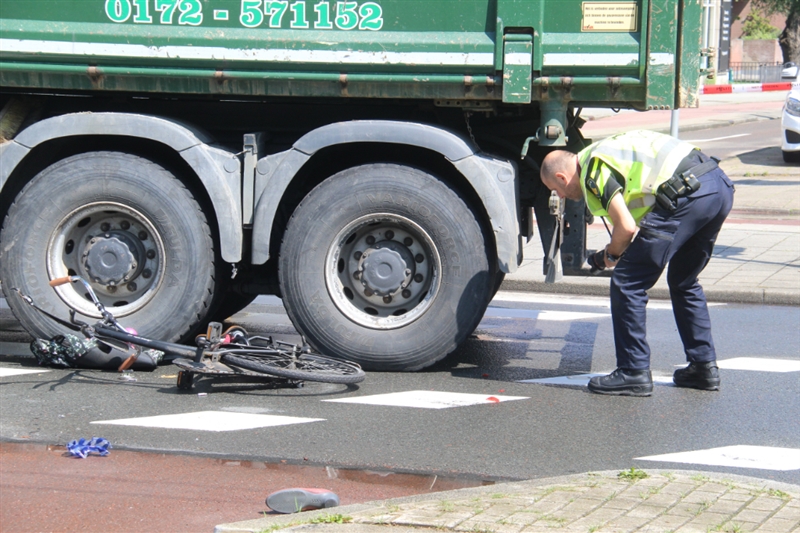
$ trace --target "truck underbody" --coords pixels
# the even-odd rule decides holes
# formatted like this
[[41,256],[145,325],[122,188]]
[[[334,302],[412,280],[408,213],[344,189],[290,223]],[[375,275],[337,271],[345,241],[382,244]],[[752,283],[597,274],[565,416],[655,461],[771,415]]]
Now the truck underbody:
[[559,227],[539,175],[540,160],[555,147],[578,151],[588,143],[581,135],[581,106],[662,109],[695,105],[699,64],[699,2],[685,0],[440,2],[418,4],[413,0],[319,3],[252,0],[204,2],[193,0],[114,0],[82,3],[54,2],[48,12],[32,9],[33,2],[8,1],[0,22],[0,223],[0,278],[11,307],[28,331],[45,338],[59,333],[58,325],[16,303],[9,287],[20,287],[55,316],[72,309],[92,317],[93,305],[72,287],[49,288],[47,281],[68,275],[82,275],[122,322],[149,336],[173,341],[192,337],[207,321],[225,319],[261,294],[279,294],[295,326],[320,352],[360,362],[367,370],[416,370],[443,358],[473,331],[505,276],[522,262],[522,240],[533,238],[535,221],[543,247],[562,261],[565,275],[585,275],[587,214],[583,203],[567,201]]

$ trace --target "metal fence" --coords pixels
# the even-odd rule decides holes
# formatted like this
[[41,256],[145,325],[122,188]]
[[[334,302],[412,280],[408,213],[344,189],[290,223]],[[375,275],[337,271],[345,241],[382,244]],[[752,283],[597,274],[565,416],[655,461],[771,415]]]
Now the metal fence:
[[772,63],[744,62],[731,62],[729,68],[729,78],[731,82],[771,83],[777,82],[781,82],[781,73],[784,65],[780,62]]

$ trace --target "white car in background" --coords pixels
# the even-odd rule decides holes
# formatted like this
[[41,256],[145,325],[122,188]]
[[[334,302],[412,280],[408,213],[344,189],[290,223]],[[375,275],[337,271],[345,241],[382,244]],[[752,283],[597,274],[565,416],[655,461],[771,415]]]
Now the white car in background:
[[[781,146],[784,162],[800,162],[800,88],[794,88],[787,96],[783,110],[781,123],[782,133],[782,139]],[[782,72],[782,80],[800,82],[800,66],[788,62]]]

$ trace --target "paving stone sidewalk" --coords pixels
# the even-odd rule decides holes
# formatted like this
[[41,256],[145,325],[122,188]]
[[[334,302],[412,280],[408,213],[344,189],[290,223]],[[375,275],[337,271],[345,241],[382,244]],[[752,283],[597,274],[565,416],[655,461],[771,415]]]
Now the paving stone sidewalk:
[[264,532],[288,528],[292,531],[367,533],[405,533],[423,528],[474,533],[533,533],[562,531],[566,533],[645,532],[662,533],[748,532],[785,533],[800,531],[800,486],[758,479],[704,472],[655,470],[634,470],[619,472],[610,471],[494,485],[289,515],[269,515],[262,519],[216,526],[215,533]]

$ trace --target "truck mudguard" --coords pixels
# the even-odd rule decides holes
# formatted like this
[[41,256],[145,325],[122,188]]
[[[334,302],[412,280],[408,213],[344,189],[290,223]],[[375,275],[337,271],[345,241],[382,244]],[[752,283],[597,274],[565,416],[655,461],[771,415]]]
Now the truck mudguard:
[[173,120],[152,116],[123,113],[76,113],[58,116],[37,122],[19,133],[14,139],[1,148],[3,164],[0,168],[0,190],[14,169],[35,147],[50,140],[72,136],[93,135],[137,137],[153,140],[170,147],[182,157],[197,174],[212,201],[218,221],[222,258],[229,263],[237,263],[242,259],[243,237],[240,200],[241,196],[240,161],[233,153],[211,146],[206,134]]
[[284,193],[297,172],[320,149],[337,144],[361,142],[403,144],[431,149],[445,157],[466,179],[481,199],[492,224],[500,269],[507,274],[515,271],[521,258],[521,246],[517,221],[516,169],[510,162],[493,158],[476,152],[475,148],[463,138],[443,128],[418,123],[374,120],[370,121],[353,121],[330,124],[311,131],[296,141],[290,150],[261,158],[256,166],[256,195],[258,199],[254,216],[252,250],[253,264],[264,264],[269,258],[270,235],[276,211]]

